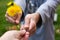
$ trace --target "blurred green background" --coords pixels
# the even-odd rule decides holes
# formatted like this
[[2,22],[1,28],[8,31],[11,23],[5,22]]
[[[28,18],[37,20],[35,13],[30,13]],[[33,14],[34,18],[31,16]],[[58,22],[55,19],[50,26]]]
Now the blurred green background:
[[[6,4],[10,1],[8,0],[0,0],[0,36],[6,32],[8,30],[6,28],[9,26],[13,25],[11,24],[5,20],[5,14],[7,6]],[[60,29],[60,5],[58,5],[56,12],[58,15],[58,17],[57,22],[54,22],[55,28],[55,30]],[[55,40],[60,40],[60,34],[59,34],[55,32]]]

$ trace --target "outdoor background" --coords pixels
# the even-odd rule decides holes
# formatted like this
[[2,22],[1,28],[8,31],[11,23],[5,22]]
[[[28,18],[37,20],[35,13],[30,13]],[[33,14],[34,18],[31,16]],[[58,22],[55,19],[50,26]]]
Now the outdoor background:
[[[5,20],[5,15],[7,7],[7,2],[8,4],[9,0],[0,0],[0,36],[5,33],[8,29],[7,28],[12,25],[13,24],[11,24]],[[55,30],[60,29],[60,5],[58,5],[56,12],[58,15],[57,22],[54,22],[55,28]],[[55,32],[55,38],[56,40],[60,40],[60,34]]]

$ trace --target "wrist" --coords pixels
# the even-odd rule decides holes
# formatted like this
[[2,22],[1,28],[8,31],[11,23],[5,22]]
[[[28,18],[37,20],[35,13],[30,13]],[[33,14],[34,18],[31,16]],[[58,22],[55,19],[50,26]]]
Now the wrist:
[[39,13],[34,13],[32,17],[36,23],[39,21],[40,15]]

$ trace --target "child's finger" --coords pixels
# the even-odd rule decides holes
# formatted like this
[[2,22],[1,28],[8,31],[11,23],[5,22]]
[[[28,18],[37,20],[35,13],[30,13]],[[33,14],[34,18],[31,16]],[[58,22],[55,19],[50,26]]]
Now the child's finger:
[[18,14],[17,18],[16,19],[16,24],[19,24],[22,14]]
[[7,20],[8,21],[12,23],[14,23],[16,21],[6,13],[5,16]]

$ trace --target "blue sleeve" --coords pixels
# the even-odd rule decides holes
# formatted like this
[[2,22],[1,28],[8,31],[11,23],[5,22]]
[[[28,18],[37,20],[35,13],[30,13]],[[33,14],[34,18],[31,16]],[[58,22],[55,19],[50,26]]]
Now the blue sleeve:
[[56,6],[57,8],[58,3],[60,3],[60,0],[48,0],[40,6],[37,10],[36,12],[40,14],[42,19],[43,24],[45,22],[46,22],[47,19],[51,18],[51,13],[54,14],[55,12]]

